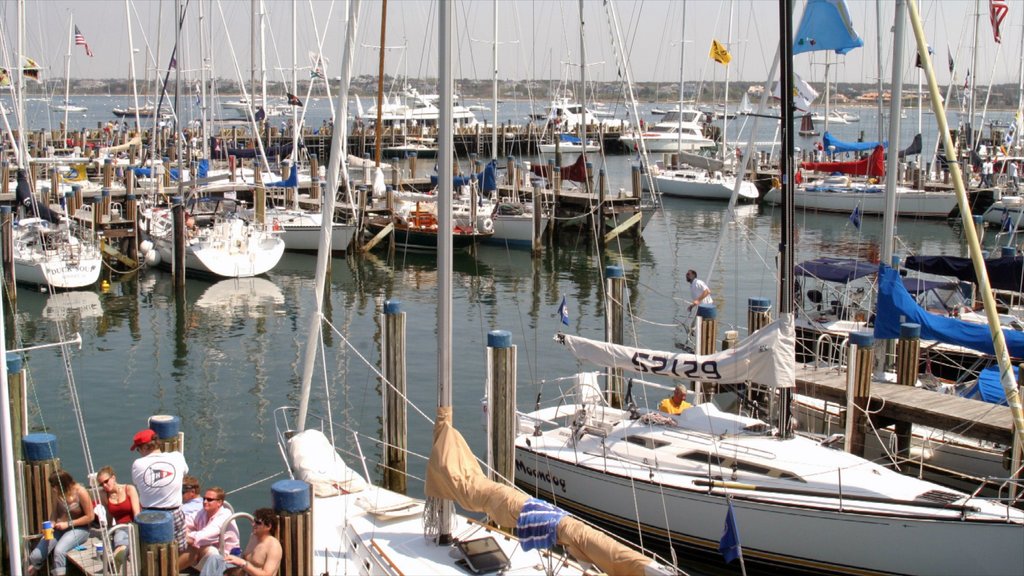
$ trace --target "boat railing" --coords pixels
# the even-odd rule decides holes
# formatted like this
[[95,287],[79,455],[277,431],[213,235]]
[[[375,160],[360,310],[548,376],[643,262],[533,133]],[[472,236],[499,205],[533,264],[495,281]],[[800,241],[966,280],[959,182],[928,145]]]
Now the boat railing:
[[232,552],[224,550],[225,542],[225,535],[227,531],[234,522],[236,518],[244,518],[252,522],[254,521],[254,517],[252,514],[244,512],[233,512],[222,525],[219,532],[218,549],[222,557],[227,552]]
[[846,353],[848,340],[848,336],[844,335],[825,332],[818,336],[815,342],[813,361],[813,366],[816,371],[821,365],[829,370],[834,369],[838,371],[846,364]]

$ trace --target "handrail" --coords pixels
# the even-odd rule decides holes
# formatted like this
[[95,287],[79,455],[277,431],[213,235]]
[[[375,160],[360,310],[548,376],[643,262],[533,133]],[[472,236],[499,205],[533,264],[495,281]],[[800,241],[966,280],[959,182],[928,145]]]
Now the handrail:
[[255,520],[252,514],[245,512],[233,512],[222,525],[220,529],[218,544],[218,551],[223,557],[224,553],[224,535],[235,519],[240,517],[248,519],[251,522]]
[[[140,570],[139,559],[141,548],[138,536],[138,526],[133,522],[123,524],[119,524],[112,527],[107,531],[107,536],[112,544],[114,540],[113,535],[117,530],[127,530],[129,535],[129,539],[127,559],[131,566],[127,574],[140,574]],[[108,547],[105,550],[105,555],[111,555],[116,551]],[[114,566],[114,573],[118,575],[122,573],[117,566]],[[105,557],[104,562],[105,569],[108,563]]]

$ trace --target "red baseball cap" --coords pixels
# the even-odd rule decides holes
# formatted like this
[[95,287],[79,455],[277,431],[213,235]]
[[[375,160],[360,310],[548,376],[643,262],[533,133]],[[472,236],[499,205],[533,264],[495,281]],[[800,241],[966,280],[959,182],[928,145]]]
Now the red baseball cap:
[[151,429],[143,429],[136,433],[133,439],[133,443],[130,449],[134,451],[142,446],[147,444],[156,440],[157,436],[156,432]]

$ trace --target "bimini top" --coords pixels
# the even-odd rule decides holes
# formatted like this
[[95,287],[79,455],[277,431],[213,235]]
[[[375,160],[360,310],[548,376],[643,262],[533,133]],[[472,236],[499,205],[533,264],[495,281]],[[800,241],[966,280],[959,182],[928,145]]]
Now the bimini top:
[[845,284],[857,279],[877,272],[879,265],[864,261],[845,258],[823,257],[798,264],[795,269],[796,276],[812,277],[825,281]]
[[[972,262],[970,258],[947,256],[909,256],[904,265],[907,268],[938,275],[955,277],[959,279],[977,284],[978,282]],[[989,259],[985,261],[991,287],[995,289],[1014,291],[1021,291],[1024,286],[1024,257],[1018,256],[1010,256],[1001,258]]]

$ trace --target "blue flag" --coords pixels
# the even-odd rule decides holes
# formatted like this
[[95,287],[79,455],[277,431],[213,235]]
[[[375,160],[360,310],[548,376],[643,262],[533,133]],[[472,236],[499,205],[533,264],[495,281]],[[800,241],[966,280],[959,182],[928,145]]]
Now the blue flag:
[[723,532],[719,546],[719,551],[723,556],[726,562],[730,563],[734,560],[742,557],[742,551],[739,534],[731,499],[728,502],[728,509]]
[[845,0],[808,0],[793,42],[793,54],[806,52],[828,50],[833,50],[839,54],[845,54],[852,50],[863,46],[863,41],[854,29],[849,11]]
[[1002,223],[1001,230],[1005,233],[1010,232],[1013,228],[1013,220],[1008,212],[1006,207],[1003,207]]
[[861,229],[861,222],[862,224],[860,204],[858,204],[853,211],[849,217],[849,221],[859,230]]
[[564,295],[558,308],[558,312],[561,321],[565,326],[569,326],[569,314],[566,299]]

